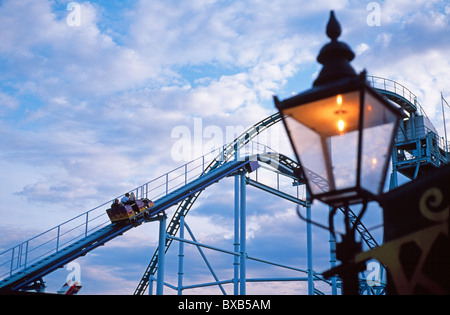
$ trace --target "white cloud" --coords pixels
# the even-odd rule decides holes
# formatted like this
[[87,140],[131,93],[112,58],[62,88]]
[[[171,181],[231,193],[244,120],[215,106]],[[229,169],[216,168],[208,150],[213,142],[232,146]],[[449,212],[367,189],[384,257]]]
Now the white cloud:
[[419,18],[425,10],[429,10],[431,8],[436,4],[440,4],[441,1],[437,0],[430,1],[422,0],[409,1],[405,0],[389,0],[384,2],[382,6],[383,22],[390,24],[405,23],[409,23],[413,20]]
[[364,43],[363,43],[359,45],[358,45],[355,50],[356,54],[356,55],[360,55],[366,52],[370,49],[370,46],[368,44]]
[[391,42],[393,35],[393,34],[386,33],[382,33],[378,35],[376,39],[376,43],[379,44],[384,48],[388,47],[388,46]]
[[110,36],[101,33],[97,25],[97,12],[89,2],[82,3],[82,23],[80,27],[72,27],[67,24],[65,18],[58,18],[52,10],[51,3],[47,1],[35,2],[37,1],[20,0],[22,1],[5,1],[0,9],[0,15],[3,27],[0,31],[0,36],[4,39],[0,45],[0,52],[8,57],[7,65],[9,70],[15,69],[14,73],[3,74],[4,78],[14,81],[20,76],[20,81],[14,84],[16,88],[24,91],[22,85],[24,80],[32,83],[34,87],[30,92],[37,93],[45,97],[68,96],[75,98],[87,93],[103,94],[131,87],[149,77],[150,70],[137,54],[128,48],[117,45]]
[[12,110],[17,108],[18,106],[19,105],[17,100],[11,96],[5,93],[0,92],[0,117],[4,115],[5,115]]

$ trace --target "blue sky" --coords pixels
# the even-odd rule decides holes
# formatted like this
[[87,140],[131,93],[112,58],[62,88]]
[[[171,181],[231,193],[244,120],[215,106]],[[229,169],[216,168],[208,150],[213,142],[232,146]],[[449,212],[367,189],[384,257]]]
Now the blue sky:
[[[439,132],[443,131],[440,93],[450,100],[450,58],[450,2],[442,0],[379,0],[381,11],[381,26],[370,26],[367,22],[369,1],[343,0],[302,1],[298,0],[267,1],[263,0],[231,1],[226,0],[168,1],[157,0],[107,1],[81,1],[81,26],[67,25],[67,0],[0,0],[0,136],[1,198],[0,249],[7,248],[102,203],[182,164],[172,158],[170,152],[176,140],[171,135],[176,126],[194,127],[194,119],[202,118],[203,126],[216,126],[225,131],[227,126],[248,127],[275,112],[271,96],[278,95],[281,99],[309,88],[320,69],[315,59],[319,50],[327,40],[324,32],[330,10],[334,9],[343,28],[342,40],[348,43],[358,55],[352,65],[358,71],[365,69],[371,74],[397,80],[414,92]],[[149,225],[135,230],[80,260],[86,293],[128,293],[134,289],[153,251],[155,225]],[[292,204],[281,202],[249,188],[249,208],[254,236],[249,241],[249,247],[262,256],[273,257],[306,268],[304,226],[298,222]],[[233,228],[216,223],[231,217],[232,204],[217,201],[220,195],[232,196],[232,183],[224,182],[204,197],[190,220],[202,238],[219,244]],[[315,230],[317,265],[320,272],[327,268],[327,234]],[[288,283],[281,289],[275,286],[268,288],[269,292],[304,293],[299,283]],[[284,252],[272,244],[281,241],[281,235],[294,240]],[[277,143],[268,143],[278,149],[287,151],[285,134],[280,131]],[[66,270],[52,276],[55,283],[64,282]],[[232,268],[232,263],[220,261],[223,271]],[[267,220],[274,210],[279,215],[275,221]],[[254,273],[265,273],[264,267],[256,265]],[[128,262],[116,254],[127,251]],[[128,264],[135,266],[129,273],[122,266]],[[261,286],[255,285],[254,292],[265,292]],[[318,204],[318,217],[325,210]],[[135,248],[126,248],[129,241]],[[200,271],[191,277],[204,275]]]

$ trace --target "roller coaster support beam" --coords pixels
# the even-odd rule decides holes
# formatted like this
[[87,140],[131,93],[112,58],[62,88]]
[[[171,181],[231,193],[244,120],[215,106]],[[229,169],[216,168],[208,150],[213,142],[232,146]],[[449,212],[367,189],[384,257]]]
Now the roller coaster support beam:
[[[246,248],[246,184],[247,184],[245,170],[235,175],[235,230],[234,251],[241,256],[235,256],[234,261],[234,277],[233,281],[234,285],[234,295],[246,295],[246,261],[247,257]],[[235,144],[235,159],[238,160],[240,155],[238,144]]]
[[308,275],[308,294],[310,295],[314,295],[314,273],[313,269],[312,248],[312,227],[311,220],[312,222],[311,211],[311,199],[307,190],[307,197],[306,195],[307,204],[306,208],[307,214],[307,253]]
[[153,288],[154,280],[155,280],[153,275],[152,274],[149,278],[148,294],[148,295],[152,296],[150,295],[153,295]]
[[[240,227],[239,217],[240,211],[240,195],[239,193],[240,189],[240,185],[239,181],[240,179],[240,175],[236,175],[234,181],[235,179],[235,189],[234,222],[234,250],[236,254],[239,254],[240,250],[240,235],[239,231]],[[234,294],[235,296],[239,295],[239,255],[234,255],[234,276],[233,280],[234,288]]]
[[[184,242],[179,242],[179,261],[178,282],[178,295],[182,295],[183,285],[184,265]],[[184,214],[181,214],[180,221],[180,226],[179,228],[180,234],[179,234],[181,239],[184,239],[185,222],[185,218]]]
[[[336,255],[336,239],[334,234],[330,231],[330,264],[331,268],[335,268],[337,260]],[[332,291],[332,295],[337,295],[337,278],[338,277],[334,276],[331,279],[332,284],[331,287]],[[333,211],[333,207],[329,206],[329,212]]]
[[241,187],[240,194],[240,251],[241,255],[240,260],[240,295],[246,295],[246,261],[247,257],[246,248],[246,182],[245,173],[240,175],[240,189]]
[[162,215],[160,219],[159,242],[159,246],[160,250],[158,252],[158,260],[157,281],[157,295],[163,295],[164,281],[164,272],[165,256],[166,234],[166,214]]

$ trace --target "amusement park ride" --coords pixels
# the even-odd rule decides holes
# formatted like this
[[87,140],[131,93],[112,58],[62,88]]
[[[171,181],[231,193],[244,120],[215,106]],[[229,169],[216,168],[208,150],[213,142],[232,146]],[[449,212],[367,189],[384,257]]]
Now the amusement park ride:
[[[137,209],[126,209],[125,220],[118,221],[107,214],[111,204],[116,198],[0,253],[0,293],[31,291],[43,292],[45,286],[43,278],[59,268],[133,229],[150,222],[159,221],[159,244],[133,294],[140,295],[153,292],[153,283],[156,282],[156,294],[164,294],[165,255],[175,240],[179,243],[179,273],[178,286],[170,286],[180,294],[196,285],[183,286],[183,274],[184,244],[191,244],[200,249],[207,248],[234,256],[234,277],[228,280],[219,280],[203,253],[203,257],[216,282],[197,286],[218,286],[223,293],[227,294],[222,285],[228,283],[233,285],[233,294],[246,295],[246,263],[250,260],[259,260],[248,255],[246,248],[246,185],[252,186],[306,208],[307,244],[308,266],[306,270],[267,261],[260,261],[269,264],[296,270],[306,275],[297,281],[307,281],[309,294],[323,294],[313,286],[318,281],[329,284],[335,294],[342,283],[338,280],[332,281],[313,271],[311,259],[312,254],[311,209],[310,200],[298,191],[307,184],[298,161],[253,141],[259,135],[274,125],[281,122],[283,117],[279,112],[257,123],[232,142],[215,151],[190,162],[132,190],[138,199],[146,202]],[[397,188],[399,174],[412,181],[448,163],[448,143],[439,135],[412,92],[397,82],[379,77],[367,76],[366,81],[369,86],[386,98],[400,110],[403,116],[398,129],[392,151],[392,170],[389,189]],[[234,250],[232,251],[197,242],[185,219],[203,191],[220,181],[233,176],[235,187],[234,213],[235,220],[234,235]],[[348,215],[349,221],[369,249],[380,246],[348,205],[338,205],[337,209]],[[260,169],[272,172],[279,178],[288,179],[296,190],[287,194],[277,185],[268,186],[257,177]],[[380,283],[376,286],[369,286],[360,278],[358,291],[362,294],[385,294],[385,283]],[[307,178],[312,178],[317,186],[326,185],[324,178],[310,170]],[[171,218],[167,217],[167,209],[176,207]],[[185,230],[191,235],[192,241],[185,238]]]

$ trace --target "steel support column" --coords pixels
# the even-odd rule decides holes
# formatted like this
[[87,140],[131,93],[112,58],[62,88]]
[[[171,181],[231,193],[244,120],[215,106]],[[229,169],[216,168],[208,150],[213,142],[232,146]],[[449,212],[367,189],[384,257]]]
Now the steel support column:
[[307,199],[307,204],[306,208],[307,214],[307,223],[306,221],[307,229],[307,254],[308,276],[308,294],[310,295],[314,295],[314,278],[312,248],[312,226],[311,221],[312,223],[311,210],[311,199],[308,192],[307,191],[306,201]]
[[[240,250],[240,231],[239,233],[240,226],[240,222],[239,218],[240,212],[240,186],[239,184],[240,176],[236,174],[235,179],[235,194],[234,217],[234,252],[239,254]],[[234,258],[234,276],[233,280],[234,286],[234,295],[239,295],[239,256],[235,255]]]
[[160,221],[159,239],[158,256],[158,260],[157,281],[157,295],[163,295],[164,283],[164,275],[165,255],[166,233],[166,216],[165,214],[161,216]]
[[240,260],[240,295],[246,295],[246,235],[246,184],[245,173],[240,174],[240,189],[241,187],[240,196],[240,255],[241,253]]
[[[179,242],[179,259],[178,280],[178,295],[182,295],[183,287],[184,264],[184,242]],[[185,219],[184,214],[181,214],[180,221],[180,225],[179,230],[180,234],[179,235],[181,239],[184,239],[184,226],[185,228],[184,219]]]
[[153,276],[154,275],[150,275],[149,282],[148,291],[149,293],[147,294],[152,295],[153,295],[154,278]]
[[[330,241],[329,239],[330,247],[330,265],[331,269],[336,267],[336,240],[334,235],[330,231]],[[332,295],[337,295],[337,278],[338,277],[334,276],[331,279],[332,284],[331,287],[332,291]],[[330,212],[333,211],[333,207],[330,206],[329,209]]]

